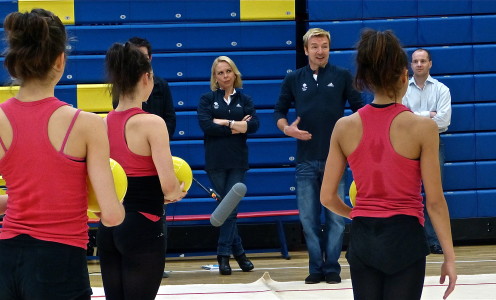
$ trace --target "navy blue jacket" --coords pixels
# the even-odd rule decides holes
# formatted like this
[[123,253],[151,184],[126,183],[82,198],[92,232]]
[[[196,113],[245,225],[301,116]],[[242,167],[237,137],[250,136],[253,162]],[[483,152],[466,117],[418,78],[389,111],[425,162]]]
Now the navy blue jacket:
[[[288,74],[283,81],[279,98],[274,110],[274,117],[276,122],[282,118],[287,119],[288,110],[294,106],[296,113],[301,119],[298,128],[312,133],[312,139],[307,141],[297,140],[297,147],[296,162],[315,160],[326,160],[328,153],[332,131],[337,120],[343,116],[346,102],[347,100],[354,112],[364,105],[360,93],[353,88],[351,72],[333,65],[328,64],[323,68],[319,68],[317,82],[313,77],[313,72],[308,65]],[[295,120],[287,120],[290,125]]]
[[[197,111],[200,126],[204,133],[205,159],[205,170],[238,168],[249,169],[248,157],[247,134],[256,132],[259,127],[259,121],[251,97],[241,93],[237,90],[235,94],[231,96],[231,101],[229,105],[223,100],[224,94],[224,90],[219,90],[202,95],[200,101]],[[232,134],[231,129],[226,126],[215,124],[213,118],[241,121],[247,115],[253,116],[248,123],[247,132],[239,134]]]

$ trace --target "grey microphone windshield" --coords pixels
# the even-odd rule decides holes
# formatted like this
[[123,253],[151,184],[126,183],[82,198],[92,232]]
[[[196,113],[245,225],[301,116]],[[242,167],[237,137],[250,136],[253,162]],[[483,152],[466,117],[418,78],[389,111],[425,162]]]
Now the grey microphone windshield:
[[211,215],[210,222],[213,226],[217,227],[221,226],[236,207],[240,201],[245,195],[247,191],[247,188],[245,184],[238,182],[231,189],[223,199]]

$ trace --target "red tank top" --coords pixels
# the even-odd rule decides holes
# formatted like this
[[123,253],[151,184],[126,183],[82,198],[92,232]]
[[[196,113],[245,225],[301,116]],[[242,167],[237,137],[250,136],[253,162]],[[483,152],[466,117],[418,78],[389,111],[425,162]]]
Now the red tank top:
[[148,113],[139,108],[133,108],[123,111],[111,111],[107,116],[107,120],[108,134],[110,146],[110,157],[117,161],[124,169],[128,177],[153,176],[158,174],[152,158],[152,156],[144,156],[133,153],[128,147],[125,136],[125,127],[128,120],[134,115],[139,114]]
[[353,153],[349,155],[348,160],[357,188],[356,204],[351,213],[351,218],[360,216],[367,217],[387,218],[396,215],[409,215],[417,217],[422,225],[424,224],[423,207],[421,192],[421,182],[420,161],[406,158],[396,153],[390,141],[390,124],[399,113],[410,110],[402,104],[394,104],[387,107],[379,108],[367,105],[358,111],[363,125],[362,139]]
[[60,149],[54,149],[48,137],[48,125],[49,119],[55,110],[62,106],[68,104],[52,97],[33,102],[22,102],[13,97],[0,105],[9,120],[13,130],[13,137],[11,145],[0,162],[0,172],[6,181],[8,193],[8,200],[6,212],[0,234],[0,239],[9,239],[21,234],[27,234],[37,239],[61,243],[86,249],[88,240],[87,229],[87,186],[86,182],[87,172],[85,159],[78,160],[64,154],[63,149],[79,112],[76,113],[70,126]]

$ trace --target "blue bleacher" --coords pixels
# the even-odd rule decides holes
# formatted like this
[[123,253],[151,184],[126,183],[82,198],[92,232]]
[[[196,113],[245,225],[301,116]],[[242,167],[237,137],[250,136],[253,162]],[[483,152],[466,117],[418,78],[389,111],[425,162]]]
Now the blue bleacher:
[[363,0],[325,0],[327,1],[319,0],[307,0],[308,6],[308,11],[310,20],[314,21],[337,20],[357,19],[361,19],[363,15]]
[[492,131],[496,130],[496,124],[495,120],[496,112],[496,103],[480,103],[475,105],[474,109],[475,123],[475,130],[480,131]]
[[467,12],[471,12],[471,0],[418,0],[418,16],[436,16],[453,15],[466,14]]
[[355,21],[344,21],[322,22],[310,22],[309,25],[310,28],[321,28],[330,32],[331,36],[331,50],[350,49],[354,47],[359,38],[361,29],[363,28],[363,22],[354,20]]
[[451,116],[452,121],[448,129],[448,133],[459,132],[469,132],[474,131],[475,127],[475,111],[474,104],[453,104],[452,107],[452,118]]
[[411,17],[417,15],[417,0],[363,0],[363,19],[376,18],[382,18],[405,17]]
[[452,16],[448,17],[442,16],[444,17],[420,18],[418,20],[418,43],[424,45],[444,45],[463,44],[472,41],[471,18],[470,16],[462,16],[464,17]]
[[81,26],[67,26],[68,33],[77,38],[71,44],[71,50],[73,54],[104,54],[113,42],[119,42],[123,43],[133,36],[139,36],[148,39],[153,47],[153,53],[196,51],[232,51],[265,49],[278,50],[289,50],[295,48],[295,23],[288,21],[283,22],[258,22],[216,23],[174,24],[139,24],[117,25]]
[[481,217],[494,217],[496,214],[496,201],[494,200],[496,197],[496,189],[491,189],[487,190],[478,190],[477,193],[477,214],[474,216]]
[[444,84],[450,89],[451,99],[452,103],[470,103],[474,102],[474,91],[475,87],[474,80],[474,75],[451,75],[447,76],[432,76]]
[[111,24],[153,22],[181,22],[204,21],[239,21],[240,9],[239,0],[213,0],[209,1],[197,0],[178,1],[176,0],[164,0],[160,1],[152,0],[142,0],[138,1],[124,0],[100,1],[96,6],[94,1],[80,0],[75,0],[74,3],[76,20],[77,24]]
[[482,73],[487,72],[496,72],[496,43],[491,45],[473,45],[473,50],[474,72],[478,72]]
[[480,160],[496,160],[496,132],[480,132],[475,134],[476,139],[475,140],[475,145],[476,155],[475,159]]
[[449,208],[450,218],[457,219],[478,217],[478,202],[477,195],[476,191],[457,191],[455,192],[446,192],[445,197]]
[[476,163],[474,162],[455,162],[453,163],[445,163],[444,168],[444,177],[443,186],[446,191],[465,190],[473,190],[477,188]]
[[496,74],[475,74],[474,77],[474,90],[475,100],[478,102],[483,102],[496,101],[496,94],[494,93],[494,89],[496,86]]
[[492,13],[492,14],[496,13],[496,1],[486,0],[472,0],[472,13],[475,14],[481,14]]
[[363,20],[363,26],[365,27],[383,31],[386,30],[393,30],[394,34],[399,38],[403,46],[406,47],[414,46],[419,44],[419,39],[418,37],[419,33],[418,22],[416,18],[403,18],[399,19],[392,19],[370,20]]
[[431,70],[431,75],[459,74],[470,73],[474,72],[474,59],[473,50],[471,45],[463,45],[459,46],[426,47],[431,52],[433,63]]
[[496,28],[496,15],[486,15],[482,16],[472,16],[472,33],[473,43],[485,43],[496,42],[496,31],[493,29]]
[[479,161],[475,162],[476,170],[477,189],[492,189],[496,188],[496,180],[494,180],[494,174],[496,174],[496,161]]
[[472,161],[476,159],[476,137],[474,133],[457,133],[455,134],[442,134],[441,138],[445,146],[445,162]]

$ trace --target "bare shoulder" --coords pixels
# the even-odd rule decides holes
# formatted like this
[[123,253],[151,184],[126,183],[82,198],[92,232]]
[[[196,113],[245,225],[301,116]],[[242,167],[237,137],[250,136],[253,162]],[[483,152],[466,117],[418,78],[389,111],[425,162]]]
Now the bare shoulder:
[[419,137],[420,140],[425,140],[425,138],[431,135],[437,135],[438,131],[438,127],[434,120],[430,118],[416,115],[410,112],[404,112],[399,115],[401,121],[400,124],[401,125],[414,136]]
[[144,114],[139,114],[135,115],[129,119],[129,122],[135,123],[135,125],[142,126],[160,126],[165,125],[165,121],[159,116],[152,114],[146,113],[142,113]]
[[334,129],[336,131],[342,131],[346,130],[347,131],[357,129],[361,129],[362,124],[361,119],[358,113],[356,112],[352,114],[351,115],[340,118],[336,123]]

